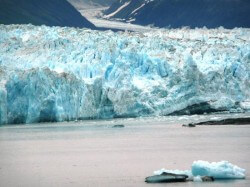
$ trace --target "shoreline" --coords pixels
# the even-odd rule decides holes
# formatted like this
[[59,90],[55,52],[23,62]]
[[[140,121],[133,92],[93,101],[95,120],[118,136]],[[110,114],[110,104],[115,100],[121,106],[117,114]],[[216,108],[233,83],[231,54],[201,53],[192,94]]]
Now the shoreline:
[[196,123],[191,124],[193,125],[250,125],[250,118],[248,117],[244,118],[229,118],[221,120],[212,120]]
[[[123,123],[128,125],[132,120],[132,124],[136,124],[137,122],[141,123],[142,122],[149,123],[158,122],[156,123],[173,124],[177,124],[184,125],[188,124],[199,125],[250,125],[250,112],[246,112],[248,113],[211,113],[207,114],[179,115],[156,116],[154,116],[130,117],[132,118],[119,118],[97,119],[81,119],[73,121],[51,122],[32,123],[10,124],[1,124],[0,127],[26,126],[39,125],[52,125],[63,124],[63,125],[75,123],[74,124],[84,123],[87,125],[94,125],[98,123],[98,124],[102,125],[109,124],[111,121],[114,125],[118,124],[119,125]],[[225,123],[223,124],[220,123]]]

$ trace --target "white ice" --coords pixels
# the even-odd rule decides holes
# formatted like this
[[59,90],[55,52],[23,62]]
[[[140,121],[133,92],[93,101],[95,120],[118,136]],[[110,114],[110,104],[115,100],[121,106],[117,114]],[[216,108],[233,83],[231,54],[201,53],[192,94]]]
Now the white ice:
[[164,168],[161,169],[156,171],[154,171],[154,175],[160,175],[165,172],[168,173],[179,174],[183,175],[187,175],[189,177],[187,178],[192,178],[193,176],[191,170],[168,170]]

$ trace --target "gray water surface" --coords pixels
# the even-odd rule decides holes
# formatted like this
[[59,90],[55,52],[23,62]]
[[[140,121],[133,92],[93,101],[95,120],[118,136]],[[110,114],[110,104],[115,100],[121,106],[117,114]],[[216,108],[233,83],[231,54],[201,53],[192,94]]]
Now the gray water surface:
[[[31,186],[63,186],[166,186],[166,184],[146,184],[144,181],[145,177],[153,174],[153,171],[163,168],[170,169],[190,169],[192,162],[196,160],[218,161],[226,160],[247,170],[247,177],[245,180],[225,181],[218,181],[211,183],[193,183],[193,182],[173,184],[167,184],[167,186],[250,186],[249,174],[250,168],[250,125],[208,126],[198,126],[194,128],[188,128],[180,126],[184,123],[221,119],[238,116],[239,117],[246,116],[249,114],[239,114],[218,115],[160,117],[128,119],[102,120],[24,125],[0,126],[0,187]],[[111,128],[117,124],[124,124],[125,128]]]

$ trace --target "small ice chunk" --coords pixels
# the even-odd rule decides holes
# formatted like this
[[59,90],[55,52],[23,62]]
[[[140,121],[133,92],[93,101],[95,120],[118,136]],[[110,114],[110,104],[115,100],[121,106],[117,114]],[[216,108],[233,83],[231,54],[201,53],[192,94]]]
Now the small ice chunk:
[[187,178],[192,178],[192,175],[191,170],[167,170],[163,168],[162,169],[155,171],[154,170],[154,175],[161,175],[163,172],[177,174],[186,175],[189,177]]
[[216,179],[244,179],[245,177],[245,169],[243,169],[237,166],[232,164],[227,161],[215,162],[210,163],[206,161],[202,161],[200,160],[198,161],[194,161],[192,165],[192,172],[193,176],[211,176],[215,178]]
[[30,36],[29,34],[24,34],[22,37],[22,42],[27,42],[29,40]]
[[200,178],[202,177],[198,175],[198,176],[193,177],[193,182],[203,182],[202,178]]

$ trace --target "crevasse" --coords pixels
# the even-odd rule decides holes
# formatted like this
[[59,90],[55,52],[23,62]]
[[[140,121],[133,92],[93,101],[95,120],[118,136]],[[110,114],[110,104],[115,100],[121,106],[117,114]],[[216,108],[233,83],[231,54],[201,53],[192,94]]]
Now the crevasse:
[[27,123],[84,119],[124,117],[150,116],[176,114],[189,114],[214,112],[218,111],[241,112],[250,110],[250,29],[239,29],[227,30],[222,28],[214,29],[177,29],[153,31],[145,33],[129,32],[93,31],[85,29],[22,25],[0,25],[0,124]]

